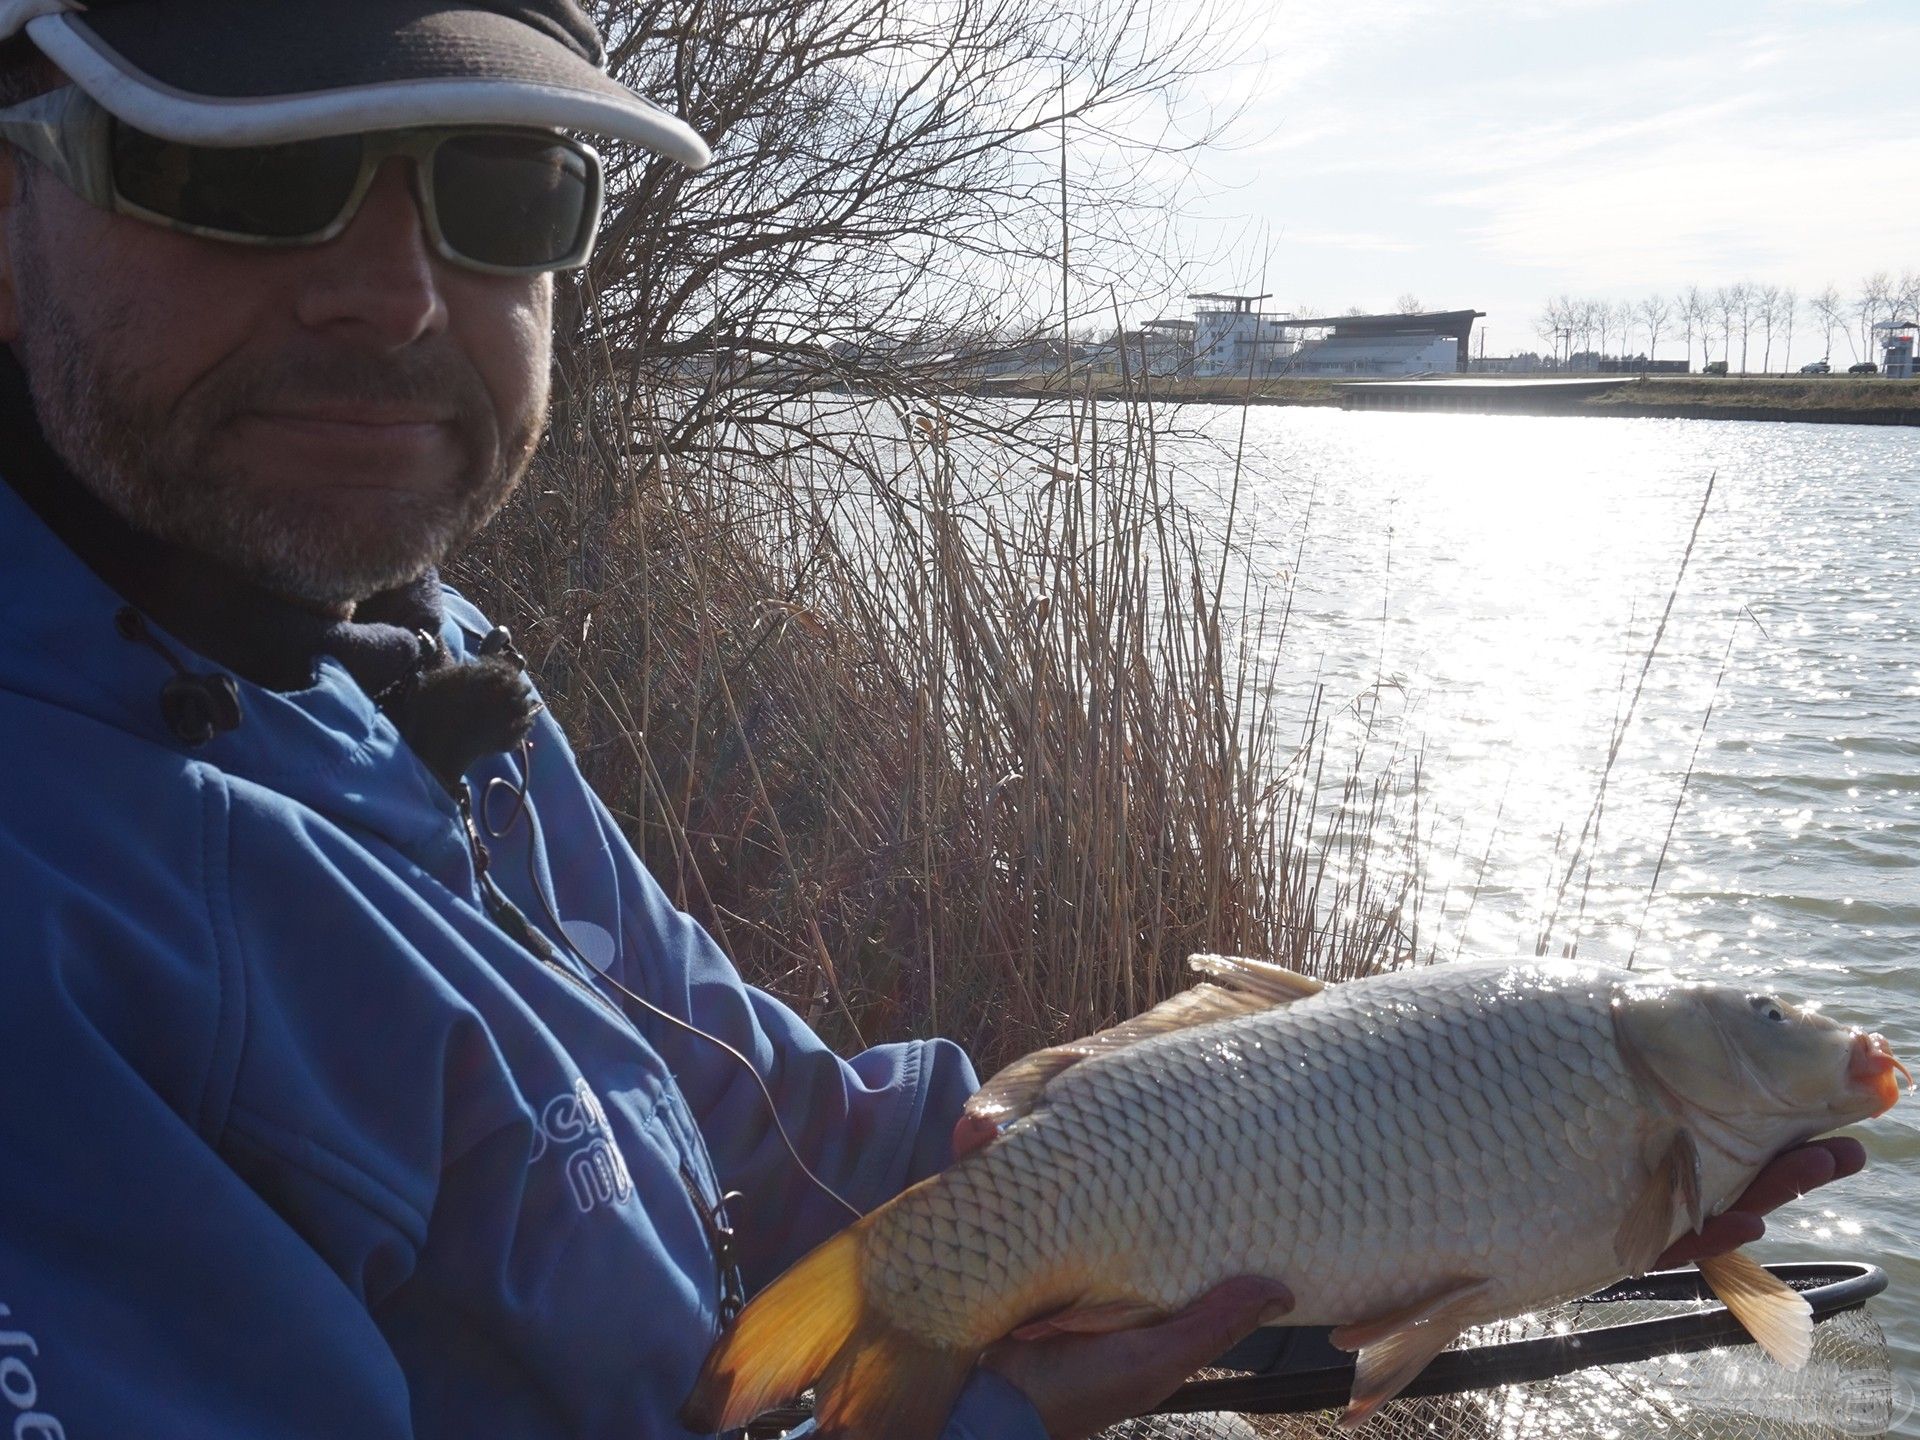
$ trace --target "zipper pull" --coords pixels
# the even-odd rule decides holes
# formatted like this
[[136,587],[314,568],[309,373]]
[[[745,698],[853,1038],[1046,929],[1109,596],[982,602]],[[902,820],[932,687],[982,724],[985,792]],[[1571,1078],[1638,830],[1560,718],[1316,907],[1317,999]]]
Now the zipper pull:
[[736,1233],[727,1212],[728,1203],[745,1198],[740,1191],[728,1191],[710,1206],[706,1200],[703,1189],[684,1160],[680,1166],[680,1176],[700,1218],[715,1259],[718,1275],[717,1311],[722,1335],[729,1331],[745,1306],[744,1280],[739,1267],[735,1244]]

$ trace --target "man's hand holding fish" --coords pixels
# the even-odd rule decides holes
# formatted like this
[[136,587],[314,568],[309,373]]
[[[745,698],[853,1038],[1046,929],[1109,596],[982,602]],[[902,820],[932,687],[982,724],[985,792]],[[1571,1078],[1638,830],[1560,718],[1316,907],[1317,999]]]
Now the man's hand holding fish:
[[1756,1341],[1784,1366],[1805,1364],[1813,1328],[1806,1302],[1739,1251],[1779,1203],[1865,1163],[1857,1140],[1813,1138],[1887,1110],[1905,1073],[1885,1042],[1771,994],[1565,961],[1473,962],[1409,969],[1334,986],[1258,961],[1199,956],[1206,982],[1111,1030],[1016,1061],[979,1091],[954,1134],[957,1162],[815,1250],[756,1299],[715,1349],[687,1410],[694,1424],[725,1427],[813,1386],[822,1435],[916,1440],[935,1433],[953,1394],[982,1356],[1028,1390],[1055,1436],[1085,1433],[1045,1405],[1046,1365],[1123,1364],[1143,1334],[1176,1338],[1249,1317],[1255,1278],[1286,1286],[1295,1323],[1332,1326],[1332,1342],[1358,1355],[1347,1423],[1359,1425],[1469,1328],[1690,1260]]

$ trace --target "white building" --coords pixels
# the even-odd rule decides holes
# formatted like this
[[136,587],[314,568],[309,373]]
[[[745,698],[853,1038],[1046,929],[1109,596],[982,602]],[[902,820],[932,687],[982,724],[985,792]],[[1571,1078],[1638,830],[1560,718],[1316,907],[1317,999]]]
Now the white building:
[[1388,337],[1332,336],[1302,346],[1289,373],[1305,376],[1408,376],[1454,372],[1457,367],[1457,347],[1449,337]]
[[1293,353],[1286,372],[1297,376],[1407,376],[1456,373],[1467,369],[1468,343],[1473,321],[1483,317],[1483,312],[1468,311],[1415,314],[1331,317],[1286,322],[1289,328],[1322,328],[1330,331],[1323,338],[1305,343]]
[[1286,371],[1296,345],[1284,317],[1267,317],[1252,307],[1267,295],[1242,296],[1206,293],[1191,296],[1195,303],[1192,374],[1199,377],[1242,377],[1263,378]]

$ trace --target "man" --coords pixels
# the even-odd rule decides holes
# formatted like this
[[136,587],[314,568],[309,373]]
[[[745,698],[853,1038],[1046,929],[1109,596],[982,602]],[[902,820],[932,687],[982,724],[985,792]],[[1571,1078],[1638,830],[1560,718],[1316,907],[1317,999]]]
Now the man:
[[[10,771],[0,817],[0,1417],[19,1436],[667,1436],[717,1329],[749,1291],[845,1221],[844,1201],[866,1209],[942,1164],[973,1073],[945,1041],[877,1048],[845,1063],[731,967],[647,877],[518,674],[510,642],[435,580],[432,566],[488,519],[523,473],[544,424],[553,275],[584,260],[598,212],[598,165],[565,131],[602,135],[703,164],[696,135],[600,74],[600,41],[572,0],[91,0],[0,0],[0,42],[10,38],[0,183],[0,736]],[[953,1437],[1074,1437],[1151,1403],[1259,1318],[1285,1310],[1283,1289],[1244,1280],[1150,1330],[1006,1346],[972,1380],[948,1425]],[[1768,1174],[1786,1192],[1858,1163],[1845,1149],[1809,1149]],[[1730,1216],[1708,1243],[1736,1243],[1759,1221]]]

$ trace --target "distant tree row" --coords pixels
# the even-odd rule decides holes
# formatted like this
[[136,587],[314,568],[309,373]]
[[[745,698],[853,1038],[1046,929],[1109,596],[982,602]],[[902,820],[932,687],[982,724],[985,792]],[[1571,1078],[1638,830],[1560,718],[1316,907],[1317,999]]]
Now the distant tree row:
[[1873,333],[1875,325],[1920,317],[1920,271],[1904,270],[1897,279],[1883,269],[1864,278],[1850,297],[1830,283],[1814,295],[1802,298],[1793,287],[1747,281],[1707,289],[1693,284],[1670,296],[1655,294],[1636,302],[1575,298],[1565,293],[1547,302],[1534,328],[1554,356],[1625,354],[1644,336],[1646,358],[1656,359],[1661,341],[1683,340],[1690,369],[1697,338],[1703,364],[1722,359],[1736,372],[1772,371],[1778,353],[1780,370],[1789,370],[1796,326],[1820,334],[1823,358],[1832,359],[1835,334],[1844,337],[1853,361],[1875,359]]

